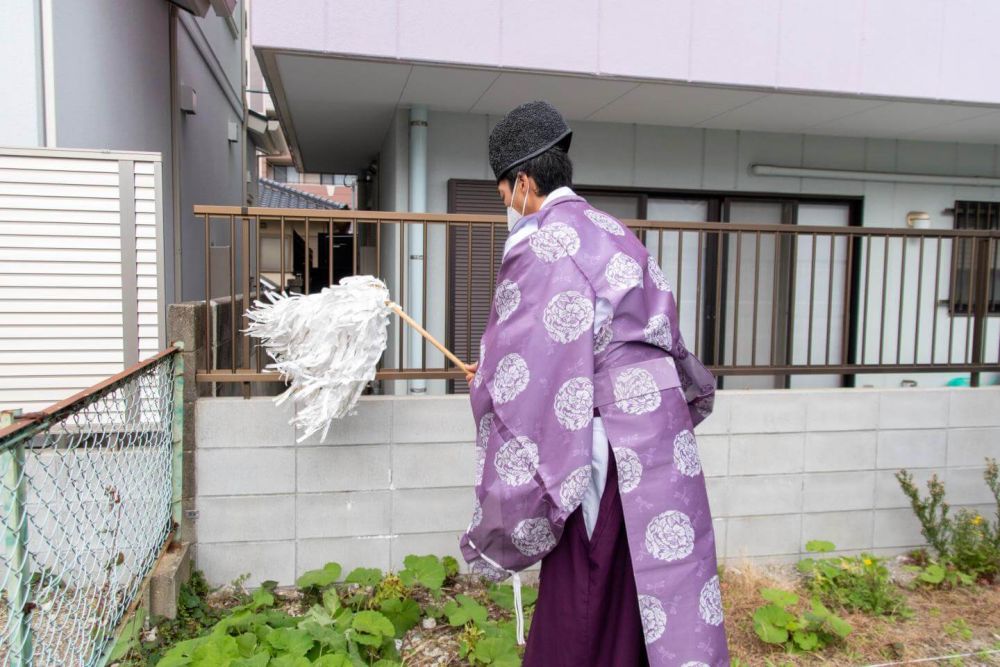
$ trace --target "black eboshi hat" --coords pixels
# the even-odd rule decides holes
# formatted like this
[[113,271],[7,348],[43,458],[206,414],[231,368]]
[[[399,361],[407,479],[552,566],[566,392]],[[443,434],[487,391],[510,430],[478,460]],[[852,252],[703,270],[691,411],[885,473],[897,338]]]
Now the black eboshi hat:
[[494,128],[489,136],[488,151],[490,165],[498,181],[509,169],[539,155],[550,148],[557,145],[564,150],[568,150],[572,137],[572,131],[567,125],[561,114],[548,102],[537,100],[520,105],[508,113]]

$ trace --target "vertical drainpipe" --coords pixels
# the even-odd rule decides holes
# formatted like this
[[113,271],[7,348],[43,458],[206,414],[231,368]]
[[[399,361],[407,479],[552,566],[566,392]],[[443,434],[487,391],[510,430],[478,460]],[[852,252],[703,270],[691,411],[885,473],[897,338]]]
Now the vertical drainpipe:
[[40,85],[41,89],[40,98],[42,103],[41,116],[42,126],[40,136],[44,147],[57,147],[57,132],[54,69],[53,4],[52,0],[40,0],[38,7],[38,31],[37,35],[39,50]]
[[[426,106],[416,105],[409,110],[409,210],[413,213],[425,213],[427,209],[426,201],[427,187],[427,141],[428,115]],[[406,285],[406,309],[412,317],[426,327],[426,323],[422,321],[424,295],[422,291],[424,264],[423,229],[421,225],[409,224],[406,233],[407,266]],[[413,327],[406,327],[408,344],[407,365],[412,368],[419,368],[422,364],[422,338]],[[408,394],[426,394],[426,380],[409,380]]]
[[241,56],[240,65],[241,71],[240,75],[241,79],[240,95],[242,107],[241,131],[239,144],[241,153],[241,195],[240,206],[248,206],[249,172],[249,162],[247,158],[248,114],[248,96],[246,92],[248,88],[247,43],[246,29],[248,24],[246,17],[246,3],[239,3],[239,21],[238,38]]
[[180,167],[181,153],[180,105],[179,91],[180,83],[178,58],[177,13],[179,11],[175,5],[170,4],[168,16],[169,26],[168,30],[170,83],[170,138],[171,200],[172,214],[170,223],[173,248],[173,302],[183,302],[182,281],[183,264],[182,259],[182,250],[181,171]]

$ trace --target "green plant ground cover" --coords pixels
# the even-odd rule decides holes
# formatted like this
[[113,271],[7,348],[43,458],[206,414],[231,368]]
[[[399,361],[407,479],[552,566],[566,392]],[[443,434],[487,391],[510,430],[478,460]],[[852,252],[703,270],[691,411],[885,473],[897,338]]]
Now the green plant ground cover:
[[[225,587],[212,590],[198,571],[181,590],[177,620],[152,619],[144,626],[127,626],[111,665],[134,667],[140,665],[218,667],[341,667],[413,665],[519,665],[522,649],[516,645],[513,590],[509,584],[493,584],[476,577],[459,574],[456,560],[431,556],[408,556],[403,571],[386,573],[374,568],[359,568],[345,573],[336,562],[302,575],[293,587],[278,587],[269,581],[251,593],[244,588],[245,576]],[[526,585],[522,592],[528,626],[538,590]]]
[[[896,476],[921,526],[921,532],[929,547],[893,559],[869,554],[837,554],[833,543],[814,539],[805,546],[813,554],[793,565],[743,563],[721,567],[719,572],[732,667],[820,665],[1000,665],[1000,466],[989,457],[983,476],[996,502],[994,518],[964,507],[951,514],[942,482],[932,475],[925,497],[905,469]],[[460,574],[455,558],[409,555],[399,573],[361,567],[346,573],[336,562],[303,574],[293,587],[279,589],[275,582],[266,582],[251,594],[243,588],[245,577],[226,588],[211,592],[198,572],[181,591],[177,620],[152,619],[151,627],[138,617],[128,623],[113,651],[113,665],[171,667],[373,667],[479,665],[517,667],[523,650],[515,643],[513,588]],[[537,590],[528,586],[522,591],[528,632]]]
[[[182,589],[177,620],[152,619],[144,625],[125,629],[134,635],[122,639],[114,664],[120,667],[187,665],[221,667],[307,665],[355,667],[359,665],[392,666],[520,665],[519,650],[514,641],[511,588],[453,572],[449,561],[427,556],[410,559],[411,566],[396,574],[367,569],[343,574],[335,564],[302,576],[296,587],[265,586],[250,594],[243,586],[244,579],[212,591],[198,572]],[[1000,639],[1000,586],[982,581],[968,586],[914,585],[918,575],[905,569],[919,558],[888,559],[894,603],[880,614],[851,609],[827,597],[830,612],[852,628],[842,639],[833,626],[821,639],[825,646],[800,651],[762,640],[761,609],[777,603],[799,618],[812,611],[810,600],[815,591],[801,566],[740,563],[720,568],[728,637],[734,666],[864,665],[881,664],[966,665],[1000,665]],[[220,624],[230,626],[231,641],[203,641],[189,651],[177,650],[195,638],[220,636]],[[357,647],[358,651],[322,652],[318,637],[333,638],[326,646]],[[529,627],[535,588],[524,589]],[[931,657],[970,653],[974,655],[921,663],[910,662]],[[352,617],[342,628],[336,624],[337,615]],[[864,556],[847,559],[863,568]],[[789,593],[798,599],[787,607]]]

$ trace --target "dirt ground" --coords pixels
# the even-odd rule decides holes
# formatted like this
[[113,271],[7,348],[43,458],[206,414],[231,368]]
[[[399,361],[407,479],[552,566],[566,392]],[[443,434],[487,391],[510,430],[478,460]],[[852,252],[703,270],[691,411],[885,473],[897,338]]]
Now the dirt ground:
[[[739,562],[726,565],[720,581],[731,655],[752,667],[858,666],[921,665],[963,666],[986,665],[1000,666],[1000,585],[980,585],[950,590],[902,589],[908,605],[914,612],[913,619],[895,620],[836,610],[855,629],[844,643],[813,654],[792,656],[759,640],[753,629],[752,618],[754,610],[765,602],[758,592],[763,588],[781,588],[808,597],[801,588],[793,565]],[[425,619],[403,638],[401,648],[405,666],[414,667],[450,667],[468,664],[458,656],[460,628],[451,628],[445,620]],[[487,588],[477,580],[461,576],[452,586],[446,586],[438,605],[459,592],[474,597],[490,610],[493,619],[508,619],[510,613],[495,605],[487,594]],[[276,590],[280,606],[294,615],[305,613],[306,605],[300,592],[293,588]],[[240,596],[223,589],[212,594],[208,601],[213,607],[229,607],[240,602]],[[902,558],[886,563],[895,578],[903,584],[912,576],[902,568]],[[433,603],[429,595],[417,593],[418,602],[423,606]],[[6,609],[0,604],[0,629],[4,626]],[[41,637],[47,634],[41,627],[35,627]],[[49,613],[46,625],[56,622]],[[5,652],[0,649],[0,663]]]
[[[762,566],[750,563],[728,565],[722,578],[721,587],[731,654],[754,666],[767,664],[805,666],[812,665],[853,666],[912,664],[931,665],[1000,665],[1000,586],[977,586],[951,590],[912,590],[902,587],[908,606],[915,612],[912,619],[896,620],[843,611],[836,612],[851,624],[854,630],[843,645],[810,655],[789,656],[759,640],[753,629],[752,617],[755,609],[764,603],[758,591],[766,587],[779,588],[807,596],[799,586],[793,565]],[[913,577],[902,568],[902,559],[887,562],[894,577],[903,584]],[[992,655],[963,657],[958,660],[927,660],[939,656],[973,653],[980,651],[998,651]],[[972,634],[970,638],[961,637],[955,628],[962,620]]]
[[[859,613],[836,611],[855,628],[845,643],[813,654],[792,656],[759,640],[753,629],[752,618],[755,609],[766,602],[759,595],[760,589],[768,587],[794,591],[804,598],[809,597],[799,586],[795,566],[788,564],[763,565],[746,562],[727,565],[721,579],[721,585],[730,653],[752,667],[815,666],[844,667],[904,665],[952,666],[1000,665],[1000,586],[978,586],[952,590],[903,590],[908,606],[914,610],[913,618],[905,620],[878,618]],[[461,628],[451,628],[445,620],[434,622],[425,618],[424,623],[413,628],[403,640],[401,651],[408,667],[455,667],[468,664],[458,656],[458,636]],[[477,581],[462,577],[453,585],[444,589],[441,602],[458,593],[469,595],[488,607],[492,618],[507,618],[511,615],[489,600],[486,587]],[[290,613],[303,613],[298,592],[278,589],[279,598]],[[896,580],[905,583],[913,576],[903,569],[902,558],[886,563]],[[991,655],[932,659],[936,657],[994,651]],[[960,619],[972,637],[964,637],[953,628]],[[430,596],[417,596],[422,605],[432,602]]]

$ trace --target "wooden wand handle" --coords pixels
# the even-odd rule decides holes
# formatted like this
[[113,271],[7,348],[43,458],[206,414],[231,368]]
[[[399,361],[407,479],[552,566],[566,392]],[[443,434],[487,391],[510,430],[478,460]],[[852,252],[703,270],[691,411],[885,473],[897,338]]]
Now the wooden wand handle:
[[443,345],[410,316],[397,304],[391,301],[387,301],[387,303],[397,315],[415,329],[450,360],[465,373],[470,372],[465,364],[455,355]]

